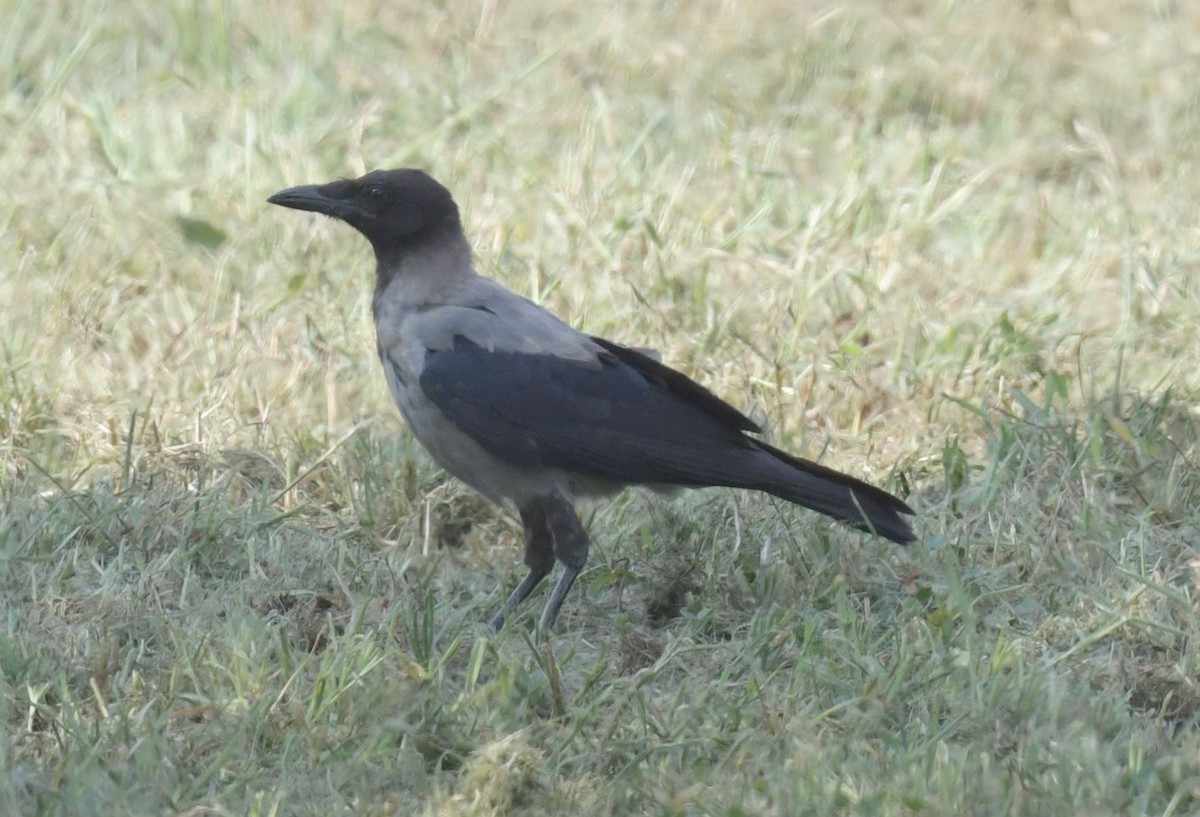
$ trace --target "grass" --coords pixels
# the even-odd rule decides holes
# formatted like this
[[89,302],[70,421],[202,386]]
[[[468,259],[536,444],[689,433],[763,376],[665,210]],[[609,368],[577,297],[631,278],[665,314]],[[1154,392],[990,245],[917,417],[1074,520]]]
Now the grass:
[[[0,495],[0,813],[30,815],[750,814],[1190,814],[1200,808],[1197,580],[1199,250],[1195,64],[1200,15],[1185,3],[804,3],[431,4],[69,3],[4,3],[0,234]],[[533,637],[541,596],[501,634],[483,623],[520,574],[518,523],[432,467],[403,429],[377,368],[369,319],[370,253],[348,228],[267,207],[264,197],[283,186],[409,163],[425,167],[456,191],[482,269],[588,331],[647,346],[767,423],[776,442],[905,494],[919,511],[920,542],[901,550],[758,495],[714,490],[664,498],[636,492],[588,509],[594,556],[551,637]]]

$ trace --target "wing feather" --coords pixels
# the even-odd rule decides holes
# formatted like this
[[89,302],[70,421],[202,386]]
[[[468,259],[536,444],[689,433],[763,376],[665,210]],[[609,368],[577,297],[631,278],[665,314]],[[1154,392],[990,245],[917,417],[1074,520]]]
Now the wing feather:
[[551,355],[486,349],[459,335],[449,348],[428,351],[420,378],[420,389],[452,422],[492,454],[517,465],[552,467],[626,483],[720,484],[727,478],[719,464],[723,455],[756,447],[741,431],[758,427],[741,413],[683,375],[639,353],[607,343],[599,343],[595,360],[562,359]]

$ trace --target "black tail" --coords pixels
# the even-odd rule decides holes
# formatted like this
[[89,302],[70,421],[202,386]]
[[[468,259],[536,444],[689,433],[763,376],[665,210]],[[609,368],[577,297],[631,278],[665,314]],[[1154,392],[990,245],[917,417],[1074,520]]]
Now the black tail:
[[766,467],[763,481],[753,487],[842,521],[858,529],[878,534],[900,544],[906,544],[917,538],[904,516],[915,513],[905,502],[883,490],[847,475],[792,455],[756,440],[756,445],[774,458],[774,463],[781,467]]

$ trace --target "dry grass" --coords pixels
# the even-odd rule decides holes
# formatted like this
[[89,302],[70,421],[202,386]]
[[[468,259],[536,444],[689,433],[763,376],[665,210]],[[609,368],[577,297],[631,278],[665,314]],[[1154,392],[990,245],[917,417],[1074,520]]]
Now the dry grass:
[[[2,159],[0,322],[0,814],[831,814],[1188,814],[1200,807],[1196,586],[1200,278],[1198,12],[1186,3],[801,2],[556,4],[510,3],[58,3],[6,2],[0,45]],[[517,525],[430,466],[402,429],[373,358],[367,247],[346,228],[269,209],[263,198],[284,185],[408,163],[426,167],[456,192],[483,269],[589,331],[661,349],[666,359],[766,420],[781,443],[911,495],[924,540],[902,551],[757,496],[710,491],[668,500],[632,493],[593,512],[594,559],[549,642],[533,642],[528,617],[498,636],[482,623],[520,573]]]

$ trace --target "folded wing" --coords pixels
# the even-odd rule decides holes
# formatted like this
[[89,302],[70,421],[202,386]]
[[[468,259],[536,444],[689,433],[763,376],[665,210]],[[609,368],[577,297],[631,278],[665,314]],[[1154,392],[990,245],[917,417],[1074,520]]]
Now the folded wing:
[[419,384],[424,394],[457,426],[494,455],[515,464],[556,468],[623,483],[660,483],[697,486],[729,484],[725,457],[734,452],[753,450],[755,443],[741,431],[758,429],[753,422],[695,382],[644,355],[607,342],[597,341],[597,353],[591,360],[565,359],[551,355],[486,349],[459,335],[448,349],[428,351]]

